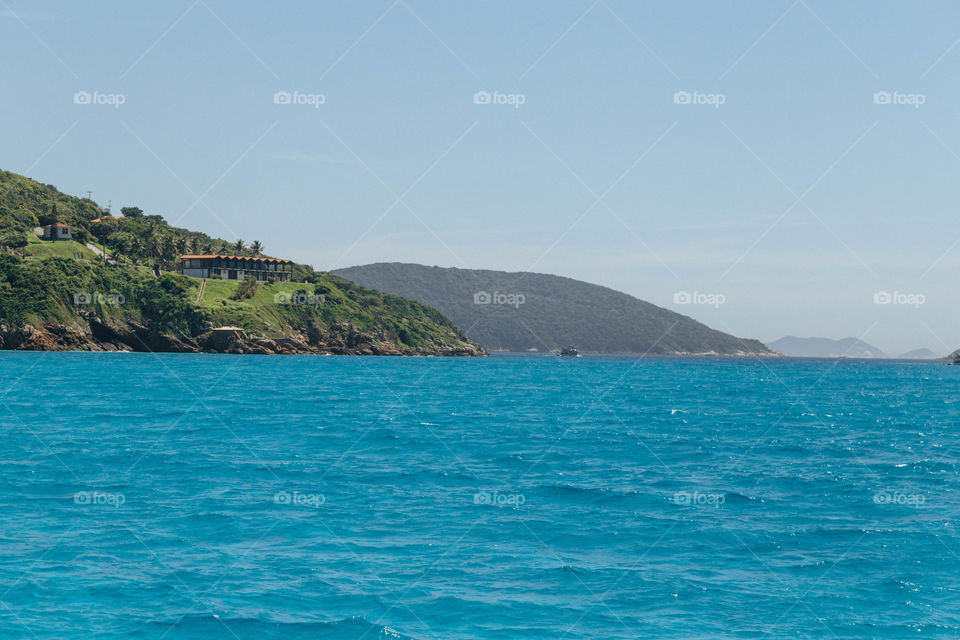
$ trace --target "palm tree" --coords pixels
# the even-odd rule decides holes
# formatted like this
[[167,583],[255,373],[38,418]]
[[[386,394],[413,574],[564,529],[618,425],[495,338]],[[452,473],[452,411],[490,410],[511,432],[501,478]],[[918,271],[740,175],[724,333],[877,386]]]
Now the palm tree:
[[259,240],[255,240],[251,245],[251,249],[255,257],[256,256],[260,256],[263,251],[263,245]]
[[174,240],[174,258],[188,253],[188,248],[192,243],[186,238],[182,236],[177,236]]
[[125,250],[131,261],[135,265],[137,265],[142,257],[144,252],[144,245],[141,239],[137,237],[132,237],[126,245]]
[[245,248],[245,244],[242,239],[238,239],[234,245],[234,249],[237,255],[242,255]]
[[109,247],[111,255],[117,264],[120,264],[125,256],[126,252],[126,243],[123,235],[118,234],[114,237],[109,239],[109,241],[104,246]]
[[160,273],[160,266],[165,254],[164,240],[156,234],[149,237],[147,245],[147,253],[148,257],[152,258],[154,262],[154,274],[159,277]]
[[169,270],[170,264],[175,260],[177,253],[177,239],[167,235],[163,240],[162,245],[162,256],[161,261],[163,266]]

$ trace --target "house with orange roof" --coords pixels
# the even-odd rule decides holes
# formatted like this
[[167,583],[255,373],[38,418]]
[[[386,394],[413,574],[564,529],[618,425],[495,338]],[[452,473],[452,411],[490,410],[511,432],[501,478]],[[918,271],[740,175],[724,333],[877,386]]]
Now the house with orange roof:
[[259,281],[270,281],[285,282],[291,279],[293,262],[289,260],[270,258],[208,254],[210,255],[182,255],[180,272],[185,275],[198,278],[212,278],[234,280],[243,280],[249,275]]
[[41,233],[39,234],[42,239],[52,241],[72,240],[72,231],[70,226],[62,223],[56,223],[54,224],[46,225],[41,227]]

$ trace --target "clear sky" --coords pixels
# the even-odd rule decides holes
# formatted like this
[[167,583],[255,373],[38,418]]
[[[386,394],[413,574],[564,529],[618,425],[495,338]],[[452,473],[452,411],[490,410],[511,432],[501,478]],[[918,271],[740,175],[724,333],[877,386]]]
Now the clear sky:
[[[736,334],[769,341],[787,334],[861,338],[893,354],[924,346],[943,353],[960,346],[957,275],[960,259],[960,83],[960,5],[949,2],[830,2],[823,0],[652,2],[613,0],[468,2],[412,0],[259,3],[218,0],[173,0],[157,3],[0,0],[0,77],[4,106],[0,137],[0,166],[105,204],[139,206],[174,223],[230,239],[261,240],[269,253],[328,269],[383,260],[552,273],[610,286]],[[723,304],[674,304],[675,293],[720,294]]]

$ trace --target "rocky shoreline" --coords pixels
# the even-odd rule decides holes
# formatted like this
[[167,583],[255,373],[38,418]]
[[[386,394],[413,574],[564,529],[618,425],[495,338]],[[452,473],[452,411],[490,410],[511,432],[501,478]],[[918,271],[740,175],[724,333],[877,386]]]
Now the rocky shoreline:
[[308,329],[305,333],[276,338],[247,334],[241,330],[211,330],[195,337],[177,336],[159,332],[148,326],[134,322],[112,324],[97,318],[90,318],[85,326],[73,326],[58,324],[35,326],[26,324],[16,328],[0,324],[0,350],[42,351],[135,352],[173,353],[210,353],[278,355],[313,354],[332,355],[447,356],[483,356],[487,353],[480,346],[467,342],[454,346],[439,344],[429,348],[413,348],[397,345],[376,332],[363,331],[346,322],[336,324],[328,330]]

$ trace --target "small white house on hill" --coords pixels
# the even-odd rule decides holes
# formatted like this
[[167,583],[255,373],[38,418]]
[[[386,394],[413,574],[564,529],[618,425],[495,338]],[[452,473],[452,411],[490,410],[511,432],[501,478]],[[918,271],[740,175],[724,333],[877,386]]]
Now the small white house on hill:
[[71,226],[59,223],[42,226],[40,236],[44,240],[56,241],[59,240],[72,240]]

